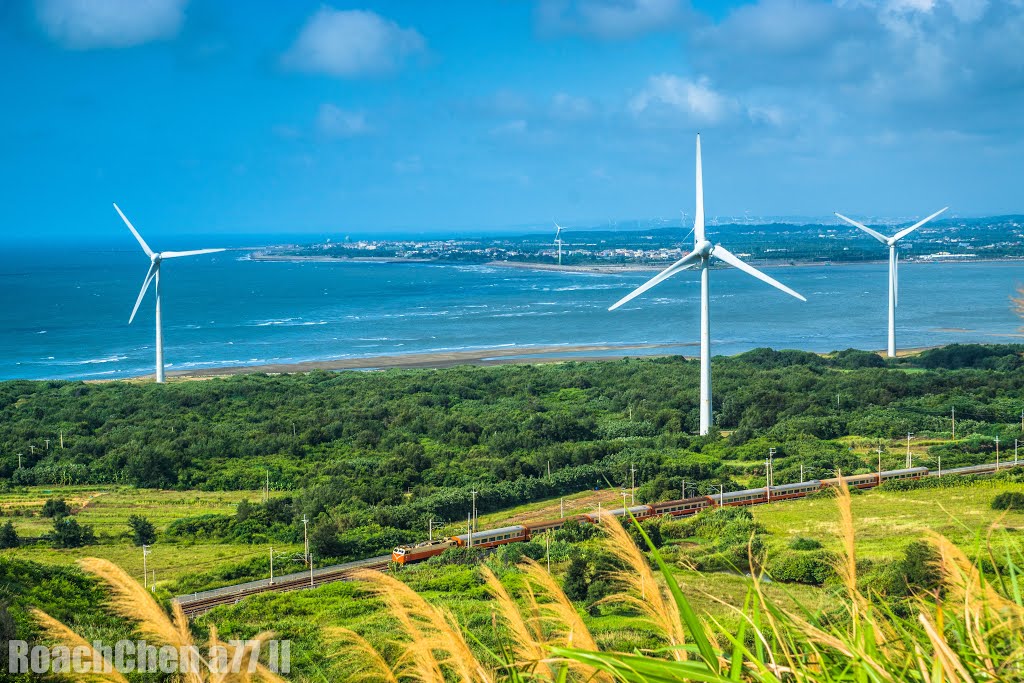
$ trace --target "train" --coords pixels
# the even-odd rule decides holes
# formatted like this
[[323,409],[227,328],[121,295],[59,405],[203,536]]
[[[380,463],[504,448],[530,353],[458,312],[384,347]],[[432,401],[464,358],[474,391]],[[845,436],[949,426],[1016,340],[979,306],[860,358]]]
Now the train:
[[[528,541],[535,535],[562,528],[569,520],[584,524],[598,524],[601,513],[621,519],[630,516],[640,521],[656,517],[688,517],[708,508],[756,505],[802,498],[826,488],[838,486],[841,479],[836,477],[782,485],[699,496],[650,504],[637,505],[571,516],[563,518],[469,533],[397,547],[392,552],[392,562],[403,565],[419,562],[440,554],[453,547],[493,548],[505,544]],[[988,474],[1003,469],[1018,466],[1015,462],[960,467],[933,472],[926,467],[915,467],[842,477],[848,488],[869,489],[891,480],[915,480],[930,476]]]

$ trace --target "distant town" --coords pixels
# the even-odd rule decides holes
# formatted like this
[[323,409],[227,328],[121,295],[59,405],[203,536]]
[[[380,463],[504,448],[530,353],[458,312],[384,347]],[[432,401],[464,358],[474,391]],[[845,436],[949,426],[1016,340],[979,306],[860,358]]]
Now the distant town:
[[[558,267],[558,249],[553,226],[549,233],[450,239],[435,238],[409,239],[352,240],[345,237],[317,244],[276,246],[254,253],[254,259],[333,259],[520,264]],[[730,244],[739,256],[764,263],[837,263],[885,260],[886,250],[870,237],[843,225],[771,223],[756,224],[728,223],[709,227],[710,237],[728,235]],[[562,233],[562,265],[567,268],[600,266],[617,267],[656,265],[679,259],[693,245],[689,227],[655,224],[631,229],[565,228]],[[1024,215],[935,221],[920,229],[902,248],[900,258],[907,261],[933,261],[1011,259],[1024,258]]]

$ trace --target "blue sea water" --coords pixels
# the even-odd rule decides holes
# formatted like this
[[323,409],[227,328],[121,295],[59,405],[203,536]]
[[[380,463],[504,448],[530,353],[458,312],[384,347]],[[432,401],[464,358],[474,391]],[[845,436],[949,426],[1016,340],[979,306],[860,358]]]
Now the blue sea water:
[[[686,271],[615,312],[605,309],[652,273],[593,274],[541,271],[474,265],[267,262],[248,260],[242,251],[215,255],[164,261],[162,280],[167,371],[423,352],[520,346],[662,343],[674,348],[629,351],[630,355],[673,352],[693,354],[698,337],[698,275]],[[139,251],[128,249],[42,249],[15,245],[0,253],[0,379],[33,378],[102,379],[152,374],[154,358],[153,300],[151,292],[131,327],[127,321],[149,262]],[[886,334],[886,263],[833,266],[765,267],[765,271],[808,297],[805,304],[739,272],[728,268],[711,272],[713,352],[725,355],[763,346],[821,351],[849,348],[884,349]],[[1012,310],[1010,297],[1024,277],[1024,264],[1005,262],[925,264],[901,263],[896,343],[902,348],[960,342],[1021,342],[1021,321]]]

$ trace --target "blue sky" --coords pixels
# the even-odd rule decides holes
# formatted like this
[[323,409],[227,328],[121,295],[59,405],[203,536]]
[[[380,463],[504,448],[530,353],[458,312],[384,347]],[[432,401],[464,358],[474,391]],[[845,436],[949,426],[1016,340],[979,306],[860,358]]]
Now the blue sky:
[[1024,0],[764,0],[736,3],[671,0],[562,0],[470,2],[215,2],[199,0],[34,0],[0,5],[0,57],[4,102],[0,110],[2,228],[5,236],[113,235],[123,229],[109,203],[116,200],[145,234],[297,232],[315,233],[479,232],[559,222],[582,225],[639,217],[674,217],[693,210],[693,140],[702,132],[708,215],[789,215],[922,216],[948,204],[959,216],[1020,212],[1024,143]]

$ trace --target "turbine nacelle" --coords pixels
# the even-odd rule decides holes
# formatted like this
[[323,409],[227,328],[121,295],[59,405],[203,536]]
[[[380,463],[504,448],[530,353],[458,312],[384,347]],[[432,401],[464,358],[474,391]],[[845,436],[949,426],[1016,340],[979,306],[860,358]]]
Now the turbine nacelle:
[[692,253],[700,256],[702,258],[707,260],[712,254],[716,246],[706,239],[695,244],[695,247]]

